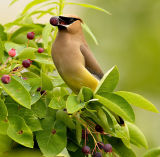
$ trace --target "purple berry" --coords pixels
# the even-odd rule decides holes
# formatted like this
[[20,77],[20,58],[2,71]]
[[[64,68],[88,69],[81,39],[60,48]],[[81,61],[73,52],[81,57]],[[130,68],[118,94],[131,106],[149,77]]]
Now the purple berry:
[[101,151],[104,147],[104,143],[102,142],[98,142],[97,144],[100,150],[101,148]]
[[94,153],[93,157],[102,157],[102,153],[101,152],[98,152]]
[[45,95],[46,93],[45,89],[44,91],[43,89],[40,93],[41,95]]
[[27,34],[27,38],[30,40],[34,39],[35,35],[35,33],[33,32],[28,32]]
[[103,128],[99,125],[98,124],[95,126],[95,130],[98,132],[103,133],[104,132]]
[[37,52],[38,50],[38,53],[43,53],[44,51],[44,49],[42,48],[38,48]]
[[22,65],[24,65],[22,66],[26,68],[30,67],[30,63],[31,64],[29,60],[23,60]]
[[86,155],[88,155],[90,152],[90,147],[89,146],[85,146],[82,148],[82,152]]
[[1,80],[4,84],[8,84],[11,80],[10,76],[8,75],[4,75],[1,77]]
[[112,152],[112,145],[110,144],[105,144],[103,149],[105,149],[103,150],[107,153],[108,152]]
[[37,87],[37,92],[40,92],[41,91],[41,87],[39,87],[38,89]]
[[59,21],[57,17],[52,17],[50,20],[50,24],[54,26],[57,26],[59,22]]

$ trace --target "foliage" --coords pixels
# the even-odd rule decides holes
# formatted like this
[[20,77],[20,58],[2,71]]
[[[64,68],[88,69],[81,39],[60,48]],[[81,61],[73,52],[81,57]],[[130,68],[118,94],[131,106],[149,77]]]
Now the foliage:
[[[32,0],[24,9],[19,17],[12,22],[0,27],[0,77],[7,74],[11,77],[11,81],[7,85],[0,81],[0,144],[1,148],[0,152],[5,152],[15,147],[11,142],[17,143],[26,147],[33,148],[36,140],[42,153],[47,157],[56,156],[66,148],[71,157],[78,156],[84,156],[81,151],[84,144],[89,145],[94,153],[97,142],[110,143],[113,148],[112,154],[115,156],[119,155],[123,157],[136,156],[131,148],[131,144],[140,147],[148,148],[147,141],[145,137],[138,127],[134,124],[135,118],[134,112],[131,105],[134,105],[143,109],[158,113],[158,111],[153,104],[140,95],[134,93],[122,91],[114,91],[119,79],[119,75],[118,68],[115,66],[106,73],[100,82],[97,88],[94,92],[90,88],[83,87],[78,95],[71,93],[67,86],[60,77],[56,71],[50,54],[52,42],[54,41],[58,30],[49,24],[45,24],[34,23],[32,17],[36,15],[38,19],[47,14],[57,16],[63,14],[63,8],[67,5],[77,5],[102,11],[108,13],[106,10],[93,5],[68,2],[61,0],[57,2],[49,0]],[[35,32],[35,40],[27,40],[27,31]],[[87,25],[85,23],[84,28],[91,36],[96,43],[98,42],[95,37]],[[22,61],[30,59],[31,66],[25,69],[22,65]],[[7,53],[12,49],[16,49],[16,56],[12,58]],[[37,53],[38,47],[42,47],[46,50],[42,53]],[[97,125],[102,127],[103,131],[97,131],[96,128]],[[12,0],[11,5],[12,5],[19,0]],[[47,6],[48,10],[42,9]],[[85,130],[85,139],[83,138]]]

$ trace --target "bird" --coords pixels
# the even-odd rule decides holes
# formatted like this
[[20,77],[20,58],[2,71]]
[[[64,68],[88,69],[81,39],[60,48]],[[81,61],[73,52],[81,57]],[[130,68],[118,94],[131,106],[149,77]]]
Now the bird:
[[75,15],[64,15],[60,16],[55,16],[50,18],[50,24],[54,26],[58,27],[58,32],[56,38],[53,43],[51,52],[53,61],[55,65],[58,72],[67,85],[70,87],[75,94],[78,94],[81,88],[83,87],[87,87],[94,91],[97,87],[100,80],[103,76],[104,74],[101,68],[89,47],[85,39],[82,27],[83,22],[81,18]]

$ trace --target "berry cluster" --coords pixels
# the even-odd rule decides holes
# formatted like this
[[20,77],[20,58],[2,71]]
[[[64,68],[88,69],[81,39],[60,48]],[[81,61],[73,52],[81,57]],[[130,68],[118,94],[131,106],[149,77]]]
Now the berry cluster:
[[[28,59],[22,61],[22,66],[20,67],[15,67],[9,75],[6,75],[6,74],[1,77],[1,79],[2,83],[6,84],[10,83],[11,79],[12,73],[19,72],[22,70],[24,69],[22,68],[29,68],[31,66],[32,62],[32,60]],[[8,51],[8,55],[10,56],[2,66],[1,70],[2,69],[3,69],[5,68],[7,64],[10,59],[11,56],[12,58],[16,56],[17,53],[15,48],[13,48]],[[27,34],[28,42],[29,44],[29,40],[33,40],[35,37],[35,33],[33,32],[28,32]],[[37,49],[38,54],[39,53],[43,53],[44,51],[44,49],[40,47],[40,48]],[[40,91],[41,95],[43,95],[47,92],[44,91]],[[28,45],[27,46],[28,48]]]
[[[99,142],[101,141],[95,143],[95,146],[93,150],[92,151],[91,153],[91,149],[87,144],[86,146],[86,142],[88,139],[89,134],[93,134],[92,133],[91,131],[88,131],[88,129],[83,129],[82,132],[82,138],[85,139],[85,144],[82,148],[82,153],[85,155],[92,154],[93,156],[94,157],[102,157],[102,154],[105,153],[112,153],[112,145],[110,144],[104,144],[103,142]],[[105,135],[104,131],[102,127],[100,125],[96,124],[94,127],[94,128],[96,132],[96,134],[98,133],[104,135]],[[98,151],[95,149],[98,148]]]

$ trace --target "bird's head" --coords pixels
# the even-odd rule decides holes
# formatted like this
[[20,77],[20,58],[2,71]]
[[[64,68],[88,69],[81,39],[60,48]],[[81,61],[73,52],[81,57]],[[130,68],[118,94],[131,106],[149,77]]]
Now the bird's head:
[[71,33],[75,33],[79,31],[81,28],[81,23],[83,23],[83,21],[78,16],[72,15],[65,15],[63,16],[55,16],[50,19],[50,24],[54,26],[57,26],[61,32],[61,30],[65,30]]

